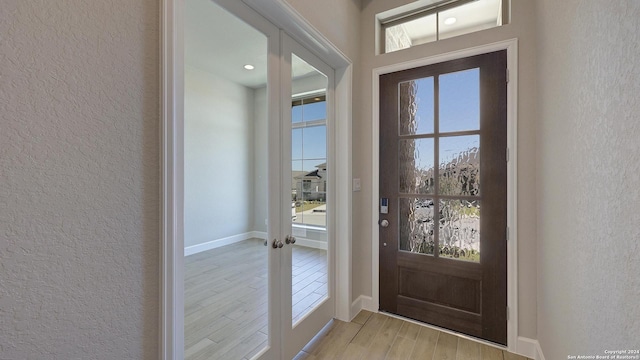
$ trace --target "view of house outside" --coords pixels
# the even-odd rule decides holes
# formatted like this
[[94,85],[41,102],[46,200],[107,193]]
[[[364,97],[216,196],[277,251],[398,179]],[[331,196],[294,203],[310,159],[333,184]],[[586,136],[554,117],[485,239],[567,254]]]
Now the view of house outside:
[[326,99],[323,93],[303,99],[293,101],[292,108],[292,220],[293,224],[301,224],[326,228],[326,179],[327,175],[326,142]]

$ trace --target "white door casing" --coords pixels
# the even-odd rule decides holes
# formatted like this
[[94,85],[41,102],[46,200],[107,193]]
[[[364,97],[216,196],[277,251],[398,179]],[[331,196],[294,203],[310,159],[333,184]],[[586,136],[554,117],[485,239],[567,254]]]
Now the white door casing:
[[517,38],[462,50],[375,68],[372,72],[372,157],[372,191],[371,195],[374,200],[374,205],[371,210],[372,238],[372,297],[366,308],[372,311],[377,311],[379,307],[379,230],[378,220],[380,216],[378,202],[380,185],[378,176],[380,171],[379,126],[380,122],[379,105],[379,79],[381,75],[404,70],[506,49],[507,53],[508,82],[507,87],[507,146],[509,150],[507,169],[507,215],[508,233],[507,256],[507,303],[508,309],[507,334],[507,349],[512,352],[518,352],[518,304],[517,297],[518,293],[517,252],[517,85],[517,62]]
[[[334,106],[334,125],[327,155],[339,153],[339,158],[334,157],[334,204],[330,222],[334,238],[339,238],[330,265],[330,280],[331,306],[325,306],[324,315],[315,319],[313,314],[308,317],[310,321],[326,318],[327,314],[348,321],[355,315],[350,312],[351,294],[351,62],[325,38],[314,29],[283,0],[246,1],[269,19],[271,23],[244,3],[231,0],[215,0],[223,7],[265,34],[269,39],[269,87],[269,105],[282,103],[280,67],[281,60],[279,30],[271,24],[278,24],[299,40],[314,39],[306,43],[312,52],[328,63],[338,79],[331,90]],[[183,207],[184,203],[183,184],[184,45],[183,30],[184,2],[179,0],[163,0],[162,9],[161,66],[162,164],[162,243],[161,264],[160,351],[162,359],[184,359],[184,270]],[[259,358],[272,359],[286,358],[282,352],[282,323],[290,327],[291,321],[283,321],[279,291],[270,291],[270,345]],[[269,109],[269,165],[281,169],[282,107],[272,105]],[[283,240],[290,227],[290,201],[286,201],[286,207],[279,201],[270,201],[269,206],[269,218],[269,242],[276,238]],[[278,251],[269,251],[269,267],[271,274],[277,274],[285,257]],[[282,171],[270,171],[269,176],[269,189],[278,193],[284,183]],[[269,276],[269,289],[282,289],[281,276]],[[297,344],[314,335],[307,330],[287,334],[297,337]]]

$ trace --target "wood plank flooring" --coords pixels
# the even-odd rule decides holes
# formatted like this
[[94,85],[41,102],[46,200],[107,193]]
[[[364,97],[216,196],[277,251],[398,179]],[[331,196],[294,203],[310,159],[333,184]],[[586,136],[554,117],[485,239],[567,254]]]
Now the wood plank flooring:
[[528,360],[530,359],[464,338],[379,313],[373,313],[366,311],[362,311],[350,323],[334,320],[304,348],[293,360],[341,359],[348,360],[400,359],[425,360]]
[[[249,359],[263,349],[267,340],[267,248],[263,246],[263,240],[253,239],[185,257],[185,358],[189,360],[227,359],[232,360]],[[294,359],[341,359],[350,360],[367,359],[472,360],[525,360],[526,358],[479,343],[385,315],[362,311],[349,323],[335,320],[306,346]],[[295,246],[293,250],[292,304],[294,322],[326,295],[326,251]]]
[[[185,257],[185,358],[189,360],[220,359],[228,359],[232,360],[249,359],[263,349],[267,342],[267,283],[267,248],[259,238],[248,240]],[[327,295],[327,251],[297,246],[292,249],[292,315],[294,323],[303,316]]]

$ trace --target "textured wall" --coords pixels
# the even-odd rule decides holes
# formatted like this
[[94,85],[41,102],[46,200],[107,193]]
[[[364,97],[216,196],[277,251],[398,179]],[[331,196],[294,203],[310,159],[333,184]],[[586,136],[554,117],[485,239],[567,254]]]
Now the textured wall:
[[354,86],[362,98],[362,117],[354,122],[354,177],[362,177],[362,192],[354,194],[354,223],[354,249],[358,249],[360,256],[354,258],[354,282],[354,299],[361,294],[371,296],[371,232],[374,227],[370,216],[373,206],[377,206],[377,201],[371,198],[372,185],[370,177],[373,159],[371,155],[372,141],[372,93],[371,71],[375,68],[454,51],[518,37],[518,191],[518,265],[519,335],[536,339],[536,260],[534,255],[536,251],[536,171],[535,167],[536,145],[536,58],[535,18],[531,15],[535,12],[535,0],[512,0],[512,24],[418,46],[412,48],[383,55],[375,56],[374,45],[374,15],[412,1],[363,0],[361,23],[362,43],[361,53],[362,75],[361,83]]
[[640,263],[637,258],[640,253],[640,121],[640,71],[640,2],[633,0],[611,2],[576,0],[566,1],[542,0],[538,6],[540,127],[539,138],[539,221],[538,336],[547,359],[566,359],[568,355],[602,354],[605,349],[640,349]]
[[153,0],[114,0],[92,1],[70,0],[2,0],[0,7],[0,359],[157,359],[158,335],[159,180],[158,45],[158,2]]

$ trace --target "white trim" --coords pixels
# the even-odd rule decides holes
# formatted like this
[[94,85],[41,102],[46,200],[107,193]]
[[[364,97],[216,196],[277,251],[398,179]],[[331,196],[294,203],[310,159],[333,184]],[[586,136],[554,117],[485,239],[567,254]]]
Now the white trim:
[[247,4],[282,29],[298,43],[302,44],[324,62],[335,70],[335,105],[334,109],[335,139],[335,154],[340,154],[335,159],[335,191],[336,199],[334,228],[336,240],[335,253],[335,289],[336,295],[335,318],[345,321],[349,318],[351,300],[352,274],[352,197],[351,187],[352,167],[352,82],[353,72],[351,60],[303,17],[286,0],[242,0]]
[[517,337],[517,344],[515,353],[522,355],[535,360],[546,360],[543,354],[538,340],[528,338],[524,337]]
[[[335,295],[335,285],[337,278],[335,274],[335,267],[336,219],[335,191],[336,185],[335,163],[337,159],[335,145],[335,119],[334,114],[335,102],[334,69],[320,59],[313,53],[282,31],[281,36],[281,52],[282,56],[281,81],[282,107],[281,160],[283,164],[291,163],[291,112],[283,110],[291,107],[292,76],[291,71],[292,58],[294,54],[326,76],[327,86],[326,98],[327,116],[326,120],[327,146],[327,226],[327,270],[328,299],[319,304],[292,328],[286,325],[292,322],[291,314],[292,301],[290,296],[285,296],[280,300],[284,325],[282,329],[282,339],[288,339],[282,343],[283,357],[290,358],[294,357],[335,315],[336,300]],[[282,249],[284,257],[282,276],[282,294],[290,293],[292,280],[291,265],[292,246],[286,246]],[[282,204],[292,200],[290,196],[291,182],[285,179],[291,179],[290,166],[281,174],[284,176],[280,193]],[[292,234],[291,208],[283,209],[282,220],[282,229],[287,232],[282,237]]]
[[380,158],[379,139],[379,77],[385,74],[471,56],[507,49],[507,65],[510,72],[510,77],[507,89],[507,143],[511,153],[509,162],[507,166],[507,223],[510,229],[510,235],[507,247],[507,305],[511,311],[507,324],[507,342],[509,351],[515,352],[517,337],[518,322],[517,241],[517,98],[517,53],[517,39],[502,41],[424,58],[407,61],[375,68],[372,72],[372,174],[372,195],[373,203],[371,216],[372,224],[372,303],[374,309],[379,309],[379,232],[378,223],[379,215],[378,211],[379,191],[379,162]]
[[265,232],[252,231],[248,232],[214,240],[199,244],[190,246],[184,248],[184,257],[188,256],[213,249],[232,244],[247,240],[253,238],[267,239],[267,233]]
[[161,234],[162,238],[161,251],[160,332],[159,351],[161,360],[183,359],[184,345],[184,288],[182,272],[183,266],[183,182],[182,147],[183,129],[182,117],[183,111],[183,58],[182,25],[183,1],[163,0],[161,11],[161,35],[160,44],[161,72],[160,76],[161,86],[161,162]]
[[317,249],[327,250],[328,249],[327,242],[325,241],[315,240],[304,238],[296,237],[296,244],[294,245],[300,246]]
[[336,276],[335,287],[336,297],[335,318],[344,321],[348,319],[352,294],[352,225],[353,218],[352,205],[352,100],[352,65],[335,69],[335,105],[334,109],[335,125],[335,160],[334,158],[336,176],[335,181],[335,219],[334,223],[336,240],[335,245],[335,272]]
[[285,0],[241,0],[254,9],[263,16],[278,26],[299,43],[302,44],[322,60],[335,69],[346,68],[352,64],[351,60],[339,49],[328,40],[321,32],[316,29]]
[[379,311],[373,307],[373,303],[372,298],[368,296],[360,295],[351,305],[350,321],[357,316],[360,311],[365,310],[376,313]]
[[268,236],[267,232],[259,231],[252,231],[251,233],[250,231],[251,237],[252,238],[256,238],[265,240],[269,237]]
[[[163,360],[184,358],[184,300],[183,267],[184,256],[183,223],[183,170],[182,165],[184,70],[183,1],[175,0],[162,0],[161,27],[161,52],[162,180],[162,201],[161,228],[162,234],[160,312],[161,323],[160,338],[160,353]],[[305,46],[335,70],[336,81],[335,86],[335,154],[340,154],[335,160],[335,184],[336,202],[334,227],[336,232],[335,263],[335,315],[338,319],[347,320],[350,309],[352,270],[351,266],[352,220],[351,170],[352,152],[352,62],[322,34],[314,28],[284,0],[215,0],[218,4],[235,13],[240,12],[263,31],[267,22],[263,16],[269,19]],[[269,36],[269,65],[280,61],[277,45],[280,41]],[[277,271],[280,265],[280,252],[270,252],[269,265],[270,271]],[[269,72],[270,88],[280,89],[279,68]],[[269,221],[270,239],[282,233],[279,222]],[[276,330],[273,326],[280,317],[279,311],[275,310],[270,313],[270,335],[276,334]],[[279,106],[271,106],[269,112],[269,121],[280,118]],[[280,183],[280,175],[275,173],[269,175],[270,189]],[[279,157],[276,144],[270,144],[270,163]],[[269,346],[264,352],[265,356],[280,357],[279,350]],[[270,125],[269,138],[279,140],[279,130]],[[277,103],[278,91],[270,91],[269,104]],[[269,204],[270,213],[280,211],[281,207],[275,201]],[[269,288],[279,288],[280,280],[270,277]],[[254,12],[248,13],[245,4],[251,5],[261,16]],[[277,291],[271,291],[270,302],[275,303]],[[272,343],[275,347],[279,347],[279,343]]]
[[536,351],[537,349],[536,357],[533,359],[536,360],[546,360],[544,355],[540,344],[538,340],[534,340],[536,341]]

